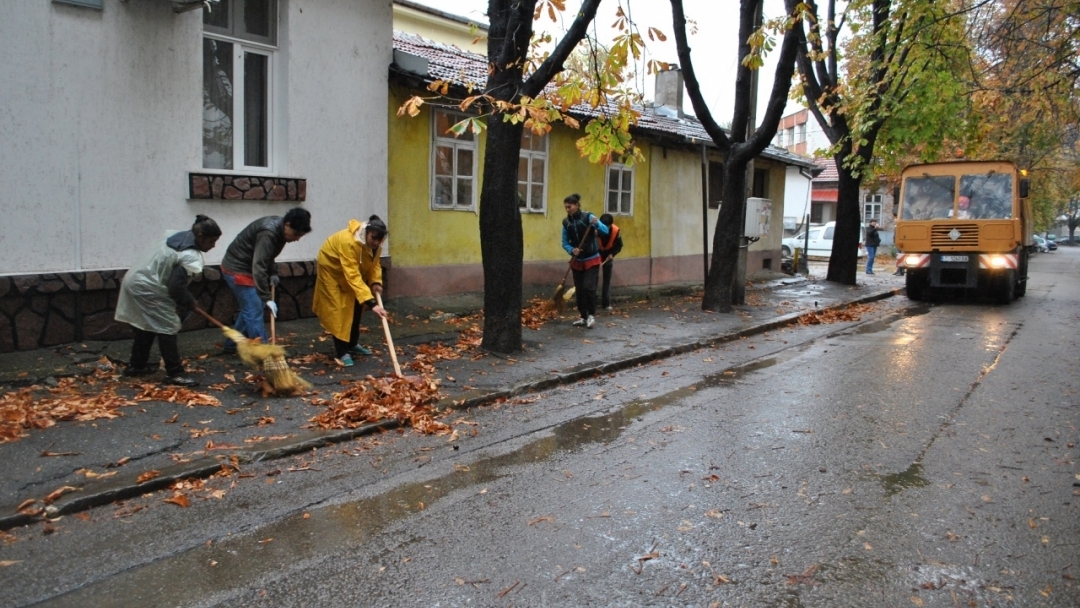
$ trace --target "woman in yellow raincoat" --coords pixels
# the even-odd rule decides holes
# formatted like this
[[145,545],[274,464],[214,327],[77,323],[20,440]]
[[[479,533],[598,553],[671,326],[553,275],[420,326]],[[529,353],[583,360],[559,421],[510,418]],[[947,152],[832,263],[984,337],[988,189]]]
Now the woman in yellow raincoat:
[[323,328],[333,335],[336,359],[345,366],[353,365],[352,355],[370,355],[371,351],[358,343],[361,312],[367,307],[382,318],[387,318],[387,313],[375,298],[375,293],[382,294],[382,273],[379,250],[388,232],[386,225],[377,215],[372,215],[366,223],[351,219],[347,228],[332,235],[322,245],[317,258],[317,275],[312,307]]

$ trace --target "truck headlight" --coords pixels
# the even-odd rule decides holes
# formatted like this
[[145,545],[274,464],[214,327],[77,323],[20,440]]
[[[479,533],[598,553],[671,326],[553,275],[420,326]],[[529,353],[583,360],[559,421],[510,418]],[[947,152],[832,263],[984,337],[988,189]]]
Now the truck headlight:
[[990,263],[993,268],[1004,268],[1008,265],[1008,260],[1004,256],[998,255],[993,255],[990,259]]

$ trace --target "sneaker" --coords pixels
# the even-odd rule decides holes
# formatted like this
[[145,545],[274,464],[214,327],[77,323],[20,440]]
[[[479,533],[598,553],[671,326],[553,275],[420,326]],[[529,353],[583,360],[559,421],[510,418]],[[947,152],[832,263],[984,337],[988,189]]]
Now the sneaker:
[[577,319],[579,320],[574,321],[572,325],[575,326],[579,326],[577,327],[584,326],[586,323],[586,319],[582,318]]
[[875,274],[872,270],[868,270],[867,272],[866,270],[866,274]]
[[372,353],[370,349],[363,345],[357,344],[349,349],[348,353],[352,355],[357,355],[370,356]]
[[350,354],[347,353],[341,357],[337,359],[337,362],[344,367],[350,367],[354,365],[354,362]]
[[903,270],[898,270],[897,272],[893,273],[893,276],[904,276],[904,274]]
[[177,386],[186,387],[194,387],[199,385],[199,382],[189,377],[180,375],[165,377],[164,383]]
[[609,312],[613,311],[613,307],[609,305],[605,307],[605,310]]
[[122,373],[123,376],[132,377],[138,377],[150,375],[156,372],[157,370],[148,366],[135,367],[129,365]]
[[589,315],[586,321],[585,326],[590,329],[594,327],[595,321],[595,319],[593,315]]

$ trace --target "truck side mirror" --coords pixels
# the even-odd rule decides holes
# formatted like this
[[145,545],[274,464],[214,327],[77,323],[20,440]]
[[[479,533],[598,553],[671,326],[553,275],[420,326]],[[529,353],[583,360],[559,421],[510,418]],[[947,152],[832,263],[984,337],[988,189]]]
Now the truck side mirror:
[[894,186],[893,191],[893,205],[892,212],[894,216],[898,216],[899,207],[900,199],[900,186]]
[[1019,194],[1020,198],[1028,198],[1030,185],[1029,179],[1024,178],[1019,181]]

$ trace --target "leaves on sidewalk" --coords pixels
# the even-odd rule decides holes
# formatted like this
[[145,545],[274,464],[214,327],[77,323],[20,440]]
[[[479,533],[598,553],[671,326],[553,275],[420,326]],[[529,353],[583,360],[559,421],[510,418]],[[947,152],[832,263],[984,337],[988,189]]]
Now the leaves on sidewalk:
[[188,406],[207,406],[218,407],[222,404],[214,397],[206,394],[179,387],[152,385],[142,385],[142,392],[135,397],[135,401],[141,402],[146,401],[162,401],[182,404]]
[[875,308],[873,305],[854,303],[842,308],[834,308],[822,311],[810,311],[800,316],[797,324],[806,325],[827,324],[831,323],[860,321],[862,315],[871,313]]
[[423,433],[440,434],[451,433],[451,427],[447,424],[436,420],[433,405],[439,398],[439,380],[427,376],[414,380],[403,378],[376,378],[369,376],[365,380],[347,383],[346,390],[334,394],[330,400],[312,399],[312,405],[328,406],[326,410],[310,419],[315,427],[326,429],[337,428],[356,428],[364,424],[387,420],[396,420]]

